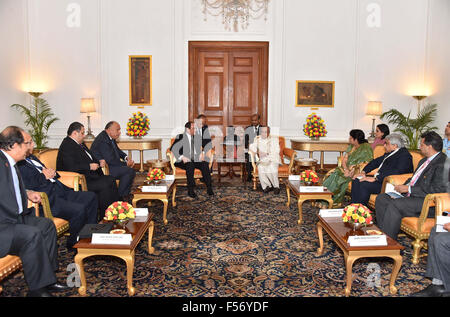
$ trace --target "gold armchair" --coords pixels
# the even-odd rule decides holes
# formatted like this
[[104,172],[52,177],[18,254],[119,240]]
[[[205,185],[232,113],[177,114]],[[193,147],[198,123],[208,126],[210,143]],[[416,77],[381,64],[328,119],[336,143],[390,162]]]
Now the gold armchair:
[[[87,185],[86,180],[84,175],[78,173],[65,171],[57,171],[60,176],[59,180],[65,185],[69,187],[74,189],[75,191],[79,191],[81,186],[81,191],[87,191]],[[58,149],[50,149],[40,152],[38,155],[39,160],[47,167],[56,170],[56,164],[58,152]]]
[[[175,181],[175,185],[173,190],[172,199],[172,206],[176,206],[175,198],[176,194],[176,185],[187,185],[187,180],[186,171],[182,169],[175,166],[176,159],[174,154],[171,152],[170,147],[166,150],[166,154],[170,163],[171,169],[172,169]],[[214,163],[215,152],[213,148],[206,153],[209,161],[209,170],[211,170]],[[194,178],[197,182],[202,176],[201,171],[195,168],[194,173]],[[172,138],[170,144],[172,145],[176,139]]]
[[[287,178],[291,175],[293,167],[295,161],[295,157],[297,153],[292,149],[286,147],[285,138],[279,135],[279,142],[280,152],[281,164],[278,168],[278,179]],[[248,151],[253,169],[252,177],[253,175],[253,190],[256,190],[257,186],[258,177],[258,169],[256,164],[255,155],[252,151]],[[285,157],[289,159],[289,163],[287,164],[284,163],[284,159]]]
[[[420,254],[421,248],[427,248],[427,244],[425,240],[429,238],[432,229],[436,224],[436,217],[441,216],[444,209],[444,207],[449,207],[450,204],[449,193],[437,193],[435,194],[428,194],[425,198],[420,215],[419,217],[406,217],[402,219],[401,226],[401,230],[415,239],[412,243],[413,249],[413,258],[412,260],[413,264],[418,264],[420,257],[426,256],[426,254]],[[435,218],[428,218],[429,211],[430,207],[435,207]]]
[[[69,223],[65,220],[60,218],[56,218],[52,216],[52,215],[48,198],[46,193],[40,193],[41,197],[41,203],[33,203],[30,201],[28,201],[28,207],[34,207],[36,216],[39,216],[39,206],[42,205],[45,218],[48,218],[54,222],[57,232],[58,237],[59,237],[67,232],[69,228]],[[8,255],[0,259],[0,282],[5,278],[11,274],[18,270],[22,267],[22,263],[19,256]],[[3,291],[2,287],[0,284],[0,293]]]

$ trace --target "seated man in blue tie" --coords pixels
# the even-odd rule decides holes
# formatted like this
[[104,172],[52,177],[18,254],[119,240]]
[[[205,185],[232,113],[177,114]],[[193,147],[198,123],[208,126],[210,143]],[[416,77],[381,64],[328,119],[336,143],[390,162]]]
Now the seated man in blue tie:
[[100,162],[100,166],[104,167],[106,162],[108,164],[110,175],[119,180],[119,184],[118,193],[122,200],[128,201],[131,189],[136,173],[133,168],[134,164],[133,160],[128,158],[124,152],[120,150],[116,142],[120,135],[121,128],[118,122],[112,121],[105,126],[105,130],[100,133],[95,139],[91,147],[91,150],[94,155]]
[[98,202],[96,194],[92,192],[75,191],[61,183],[58,179],[60,177],[56,171],[45,166],[37,157],[32,154],[34,146],[33,141],[28,148],[26,159],[17,163],[26,189],[38,192],[44,192],[48,195],[51,210],[53,216],[67,220],[69,223],[69,229],[70,235],[67,240],[67,247],[69,251],[75,251],[73,246],[77,241],[78,234],[85,224],[93,224],[97,223],[97,216]]
[[[413,169],[412,157],[408,150],[406,149],[401,135],[395,133],[386,136],[384,146],[385,150],[385,154],[373,160],[366,165],[363,170],[362,173],[354,175],[352,183],[351,198],[351,203],[360,203],[364,205],[367,205],[371,194],[379,194],[381,190],[383,181],[386,176],[393,175],[412,173]],[[376,169],[378,169],[374,176],[367,176],[366,174]]]
[[9,255],[19,256],[22,262],[25,280],[30,290],[27,296],[34,297],[49,297],[53,295],[48,291],[63,291],[69,289],[65,286],[58,283],[55,273],[58,269],[58,249],[56,229],[54,223],[50,219],[42,217],[36,217],[33,208],[27,208],[27,199],[37,204],[42,199],[38,193],[25,189],[21,175],[16,163],[25,159],[28,148],[32,141],[31,136],[21,128],[13,126],[9,126],[0,133],[0,177],[1,181],[0,192],[0,258]]

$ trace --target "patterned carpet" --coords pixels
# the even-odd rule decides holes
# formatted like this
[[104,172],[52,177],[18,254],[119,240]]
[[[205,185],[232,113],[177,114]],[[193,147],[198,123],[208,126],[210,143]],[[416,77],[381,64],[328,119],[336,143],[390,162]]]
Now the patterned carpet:
[[[296,203],[292,201],[290,207],[286,206],[287,197],[284,186],[279,196],[251,190],[247,185],[235,181],[225,182],[215,189],[216,196],[211,200],[202,185],[197,187],[198,200],[192,200],[188,197],[186,187],[181,187],[177,192],[177,208],[169,205],[167,226],[162,225],[162,202],[154,202],[149,211],[155,213],[154,254],[148,254],[146,236],[136,250],[133,284],[136,289],[136,297],[344,297],[345,281],[345,270],[343,254],[325,233],[325,253],[319,257],[315,254],[318,244],[315,228],[318,210],[308,202],[304,204],[304,221],[301,227],[297,225],[298,212]],[[85,268],[88,286],[88,296],[103,297],[127,297],[125,263],[118,258],[97,256],[85,259]],[[390,296],[388,287],[393,261],[387,258],[359,259],[353,267],[354,278],[351,296],[364,297],[379,297]],[[412,253],[410,237],[399,237],[399,242],[406,247],[403,253],[403,265],[396,282],[398,290],[397,296],[404,296],[422,289],[430,283],[424,276],[426,259],[422,259],[418,266],[411,263]],[[3,281],[4,290],[2,296],[25,296],[28,290],[23,275],[20,271]],[[64,283],[72,271],[69,266],[73,261],[73,253],[68,255],[64,237],[59,239],[59,251],[60,269],[57,274],[59,282]],[[79,297],[76,287],[69,291],[56,295]]]

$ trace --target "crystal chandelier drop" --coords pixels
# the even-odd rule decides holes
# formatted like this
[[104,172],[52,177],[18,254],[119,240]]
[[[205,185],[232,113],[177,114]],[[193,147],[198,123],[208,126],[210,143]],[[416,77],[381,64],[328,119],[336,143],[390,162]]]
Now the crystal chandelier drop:
[[232,27],[235,32],[237,32],[239,28],[239,24],[241,24],[241,29],[245,29],[248,27],[250,18],[254,19],[258,19],[264,16],[264,20],[267,21],[268,4],[270,0],[201,0],[203,4],[203,10],[204,18],[205,22],[208,14],[214,16],[222,16],[222,22],[224,25],[226,30],[231,30]]

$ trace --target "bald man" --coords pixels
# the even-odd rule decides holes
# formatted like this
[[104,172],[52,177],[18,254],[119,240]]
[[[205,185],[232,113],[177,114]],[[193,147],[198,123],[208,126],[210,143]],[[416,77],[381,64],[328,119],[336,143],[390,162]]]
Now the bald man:
[[120,136],[121,130],[119,123],[112,121],[106,125],[104,130],[95,139],[90,150],[100,162],[100,166],[104,167],[106,162],[108,164],[110,175],[119,180],[119,184],[118,193],[122,200],[126,201],[130,200],[130,192],[136,173],[133,168],[134,164],[133,160],[128,158],[126,154],[121,150],[119,148],[116,141]]

